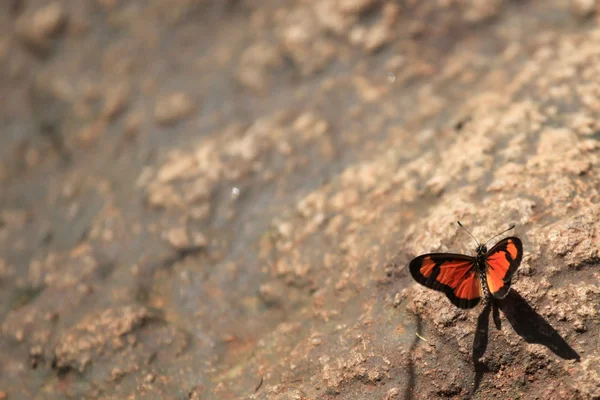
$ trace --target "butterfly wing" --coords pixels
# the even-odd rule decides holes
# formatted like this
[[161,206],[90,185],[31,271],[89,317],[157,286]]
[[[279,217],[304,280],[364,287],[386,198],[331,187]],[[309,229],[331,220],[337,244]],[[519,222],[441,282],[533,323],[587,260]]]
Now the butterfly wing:
[[476,258],[459,254],[435,253],[420,255],[410,262],[409,267],[412,276],[419,283],[429,288],[439,291],[444,292],[451,302],[456,306],[460,308],[466,309],[474,307],[480,300],[482,296],[482,291],[481,282],[475,267]]
[[520,239],[516,237],[509,237],[499,242],[491,249],[486,254],[486,282],[491,294],[496,298],[501,299],[507,295],[510,288],[511,279],[521,262],[523,253],[522,243]]

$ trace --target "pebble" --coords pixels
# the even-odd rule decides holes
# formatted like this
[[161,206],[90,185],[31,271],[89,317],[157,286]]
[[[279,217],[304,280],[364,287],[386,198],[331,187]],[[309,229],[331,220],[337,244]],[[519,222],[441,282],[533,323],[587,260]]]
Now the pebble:
[[173,93],[158,99],[155,105],[154,112],[154,117],[156,122],[161,125],[170,125],[178,122],[190,116],[196,108],[194,100],[188,95],[181,92]]
[[51,3],[37,10],[32,14],[28,15],[24,15],[17,20],[16,27],[16,31],[18,36],[24,44],[33,50],[40,53],[47,53],[51,47],[51,41],[64,27],[67,21],[67,15],[62,6],[58,3]]

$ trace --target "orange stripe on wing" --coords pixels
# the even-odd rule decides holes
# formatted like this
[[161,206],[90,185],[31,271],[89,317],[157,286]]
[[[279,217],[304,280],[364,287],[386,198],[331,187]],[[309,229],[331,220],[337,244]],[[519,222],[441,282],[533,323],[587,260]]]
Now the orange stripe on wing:
[[[489,289],[492,293],[498,292],[504,285],[504,276],[506,276],[506,272],[509,268],[507,266],[503,273],[502,270],[505,268],[497,268],[498,263],[496,262],[494,267],[488,268],[486,275],[487,284]],[[510,266],[510,264],[507,265]]]
[[427,278],[429,278],[431,275],[435,266],[435,262],[429,257],[425,257],[422,262],[420,269],[421,274]]
[[503,240],[496,244],[486,255],[486,282],[491,294],[497,298],[503,298],[507,295],[510,288],[511,280],[512,276],[518,267],[521,261],[523,253],[522,248],[522,244],[519,238],[515,237],[511,237]]
[[440,265],[440,272],[436,278],[438,282],[451,288],[457,298],[470,300],[481,297],[481,287],[474,269],[474,263],[469,261],[458,260],[456,261],[449,261],[445,262]]
[[511,264],[510,260],[507,257],[507,251],[500,250],[486,257],[488,264],[495,270],[503,276],[508,272]]
[[508,252],[513,260],[517,259],[518,251],[518,250],[513,241],[511,240],[509,240],[506,248]]
[[468,261],[459,260],[455,261],[447,261],[440,264],[440,272],[436,279],[441,283],[445,285],[449,286],[453,288],[457,287],[460,283],[465,277],[468,272],[472,269],[473,263]]
[[467,275],[461,282],[454,290],[455,295],[459,298],[464,299],[471,300],[482,297],[482,293],[480,281],[477,275],[474,271],[470,271]]
[[410,273],[417,282],[429,288],[439,291],[444,292],[451,302],[458,307],[465,309],[474,307],[480,300],[482,293],[480,281],[475,266],[476,259],[472,257],[459,254],[437,253],[429,253],[417,257],[410,261],[409,266]]

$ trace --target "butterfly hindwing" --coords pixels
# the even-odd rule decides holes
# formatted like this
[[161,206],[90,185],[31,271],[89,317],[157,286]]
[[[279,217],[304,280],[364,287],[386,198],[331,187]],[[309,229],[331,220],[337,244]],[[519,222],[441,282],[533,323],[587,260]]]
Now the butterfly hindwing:
[[410,262],[409,267],[411,274],[416,281],[425,286],[432,289],[444,292],[451,302],[456,306],[464,309],[471,308],[478,304],[482,296],[482,291],[481,282],[476,269],[476,258],[459,254],[435,253],[429,253],[415,258]]
[[500,241],[491,249],[485,254],[486,264],[486,281],[490,292],[495,298],[502,299],[507,295],[510,288],[511,280],[512,276],[519,266],[521,262],[523,253],[522,241],[516,237],[510,237]]

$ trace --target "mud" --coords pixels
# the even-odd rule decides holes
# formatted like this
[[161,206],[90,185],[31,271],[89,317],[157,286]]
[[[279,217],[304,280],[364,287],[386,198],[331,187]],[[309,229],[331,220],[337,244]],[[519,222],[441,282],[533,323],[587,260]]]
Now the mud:
[[[453,398],[600,399],[600,122],[600,38],[598,6],[592,1],[407,1],[373,0],[264,1],[10,0],[0,7],[0,399],[124,398],[221,399],[422,399]],[[507,299],[468,311],[457,309],[442,295],[415,284],[405,266],[412,257],[428,251],[474,252],[473,240],[455,225],[458,219],[482,240],[514,224],[526,252]]]

